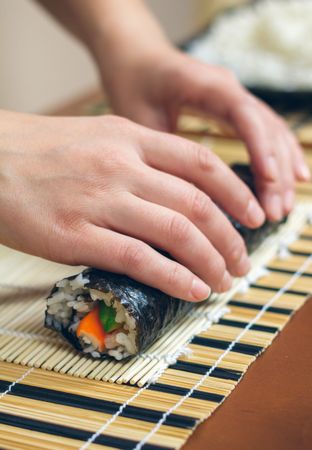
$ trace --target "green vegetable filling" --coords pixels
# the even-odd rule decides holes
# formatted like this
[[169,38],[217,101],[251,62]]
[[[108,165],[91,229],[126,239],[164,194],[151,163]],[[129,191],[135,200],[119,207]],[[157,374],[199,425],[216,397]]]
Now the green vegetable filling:
[[105,332],[108,333],[120,327],[120,324],[116,322],[116,310],[112,307],[106,305],[104,301],[100,301],[99,304],[99,314],[100,320]]

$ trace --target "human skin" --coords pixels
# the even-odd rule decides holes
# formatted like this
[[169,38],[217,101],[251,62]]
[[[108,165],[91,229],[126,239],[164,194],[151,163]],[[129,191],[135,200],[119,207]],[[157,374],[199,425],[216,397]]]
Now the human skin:
[[[2,243],[22,251],[67,264],[82,264],[125,274],[174,296],[190,301],[203,300],[211,290],[221,292],[231,288],[231,276],[245,275],[250,266],[243,241],[227,220],[219,207],[248,227],[259,227],[265,219],[264,212],[248,188],[208,148],[165,132],[173,130],[180,107],[187,105],[198,107],[230,123],[247,144],[261,202],[268,218],[276,220],[292,209],[295,179],[308,180],[309,173],[298,144],[282,122],[270,109],[248,94],[228,72],[220,68],[205,66],[182,54],[172,47],[140,1],[96,0],[89,2],[82,0],[41,0],[44,4],[88,46],[98,64],[102,78],[116,112],[144,125],[139,125],[130,120],[111,116],[91,118],[55,118],[1,111],[0,116],[0,237]],[[173,261],[157,252],[154,247],[163,249],[173,256]]]
[[230,125],[245,142],[250,157],[251,167],[254,172],[258,198],[269,220],[279,220],[294,207],[294,181],[306,181],[310,178],[309,170],[304,160],[302,151],[296,139],[282,119],[266,105],[247,92],[231,73],[224,68],[203,64],[180,52],[170,44],[157,23],[145,6],[143,0],[133,0],[129,3],[122,0],[95,0],[88,2],[81,0],[39,0],[47,8],[88,47],[97,62],[103,82],[115,113],[129,118],[146,126],[161,130],[174,131],[178,115],[182,107],[189,106],[211,115]]
[[[67,117],[48,117],[0,111],[0,229],[1,243],[21,251],[66,264],[91,266],[125,274],[174,296],[191,301],[202,300],[208,296],[210,291],[220,292],[229,289],[232,275],[241,276],[249,270],[249,263],[243,240],[216,204],[245,225],[251,227],[259,226],[264,221],[264,214],[257,201],[245,184],[209,149],[185,139],[138,125],[126,119],[113,116],[71,118]],[[163,249],[172,255],[174,261],[156,251],[154,247]]]

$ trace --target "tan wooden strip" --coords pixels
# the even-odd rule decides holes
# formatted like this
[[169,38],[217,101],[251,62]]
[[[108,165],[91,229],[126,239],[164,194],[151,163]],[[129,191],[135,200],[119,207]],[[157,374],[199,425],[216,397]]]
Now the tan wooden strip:
[[[236,381],[232,380],[227,380],[212,376],[210,376],[205,380],[204,385],[208,387],[208,389],[213,389],[215,387],[222,386],[220,387],[224,386],[224,388],[228,393],[232,391],[235,387],[237,383]],[[202,375],[192,374],[191,372],[187,372],[176,369],[167,369],[167,371],[170,371],[170,374],[174,374],[177,378],[184,378],[185,380],[185,384],[189,383],[193,378],[197,380],[195,383],[191,383],[191,388],[198,380],[202,378]],[[209,390],[207,391],[210,392]]]
[[309,254],[312,254],[312,241],[306,240],[298,240],[290,244],[289,248],[291,251],[306,252]]
[[[233,327],[216,324],[211,327],[207,330],[203,332],[198,335],[203,337],[228,341],[231,342],[236,339],[241,332],[242,328]],[[275,334],[252,330],[248,330],[240,340],[241,343],[246,344],[263,346],[267,346],[271,342],[275,335]]]
[[[247,293],[238,293],[233,296],[233,300],[235,300],[249,304],[256,304],[263,305],[267,303],[275,294],[274,292],[267,290],[260,289],[254,288],[250,288]],[[286,293],[279,296],[276,300],[272,306],[277,307],[285,308],[296,309],[301,306],[305,300],[305,296],[290,293]],[[275,287],[274,280],[273,283],[271,279],[264,278],[256,282],[260,285],[262,284],[266,286],[271,286]],[[285,279],[289,279],[292,275],[286,275]],[[276,284],[279,285],[279,280],[276,280]]]
[[[18,397],[11,395],[5,397],[1,404],[1,412],[16,415],[20,417],[30,418],[53,424],[59,424],[81,430],[93,432],[97,431],[100,427],[110,419],[111,415],[94,411],[70,407],[42,401]],[[154,423],[119,416],[110,426],[106,428],[104,434],[110,436],[117,436],[121,438],[129,439],[129,434],[131,429],[131,435],[130,439],[137,441],[141,440],[155,425]],[[162,428],[162,435],[174,446],[183,443],[189,434],[188,430],[165,425]],[[190,412],[192,407],[189,404],[187,416],[191,416]],[[202,409],[204,414],[204,409],[200,404],[195,407]],[[211,402],[211,407],[215,408],[216,404]],[[206,402],[208,411],[210,402]],[[155,410],[154,405],[149,406]],[[201,416],[198,411],[197,416]],[[184,409],[186,411],[187,405]]]
[[[262,277],[258,280],[257,280],[256,284],[260,286],[265,286],[277,288],[281,289],[291,278],[293,276],[289,274],[277,273],[271,273],[270,275]],[[308,292],[312,293],[312,287],[311,278],[307,277],[301,276],[291,285],[290,289],[305,293]]]
[[[276,258],[270,261],[267,266],[269,270],[271,268],[289,270],[296,272],[298,269],[304,262],[306,258],[306,256],[291,255],[285,259]],[[311,266],[306,269],[305,273],[312,274],[312,268]],[[311,232],[311,238],[312,236],[312,230]]]
[[[54,450],[58,449],[67,450],[77,450],[84,442],[74,439],[72,439],[39,432],[11,426],[0,424],[0,447],[7,450],[27,450],[31,449],[44,450]],[[112,447],[102,445],[92,444],[89,448],[89,450],[117,450]]]
[[[192,350],[192,354],[188,356],[179,357],[179,361],[183,361],[201,364],[206,364],[212,366],[216,361],[224,352],[224,350],[200,346],[191,343],[190,348]],[[224,357],[222,361],[218,366],[219,367],[231,370],[235,370],[243,372],[248,368],[249,364],[255,360],[255,356],[240,354],[234,352],[230,352]]]
[[[230,320],[234,320],[247,322],[247,323],[254,319],[259,311],[248,308],[246,308],[231,306],[230,312],[225,314],[223,317]],[[281,328],[286,324],[289,319],[289,315],[277,314],[278,313],[265,312],[262,316],[257,322],[257,324],[262,325],[274,327]]]
[[312,237],[312,225],[308,225],[302,229],[302,234],[308,235],[308,236]]
[[299,129],[297,133],[298,139],[299,137],[300,142],[306,145],[311,145],[312,147],[312,127],[311,123],[309,123]]

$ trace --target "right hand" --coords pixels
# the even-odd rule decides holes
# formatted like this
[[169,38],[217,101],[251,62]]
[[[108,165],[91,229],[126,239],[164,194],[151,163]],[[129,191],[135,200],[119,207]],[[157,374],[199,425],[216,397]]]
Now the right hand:
[[[242,276],[249,270],[249,263],[244,242],[217,205],[246,226],[253,228],[262,225],[264,214],[253,194],[222,161],[207,148],[179,137],[148,129],[124,119],[112,116],[81,118],[42,117],[2,112],[0,135],[0,232],[1,242],[16,249],[65,264],[94,266],[101,269],[125,274],[141,282],[159,289],[172,296],[191,301],[204,300],[211,290],[221,292],[231,288],[231,275]],[[168,259],[152,247],[160,248],[171,254],[174,260]]]

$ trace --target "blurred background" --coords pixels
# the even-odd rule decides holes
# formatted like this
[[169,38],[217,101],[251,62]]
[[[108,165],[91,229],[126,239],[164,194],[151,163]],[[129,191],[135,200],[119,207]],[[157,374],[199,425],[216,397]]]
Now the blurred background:
[[[88,92],[92,92],[99,84],[95,67],[86,50],[42,9],[33,0],[0,0],[0,48],[1,62],[0,95],[0,108],[29,112],[43,112],[52,110]],[[184,43],[203,29],[216,14],[227,7],[247,3],[247,0],[146,0],[163,25],[171,39],[178,44]]]

